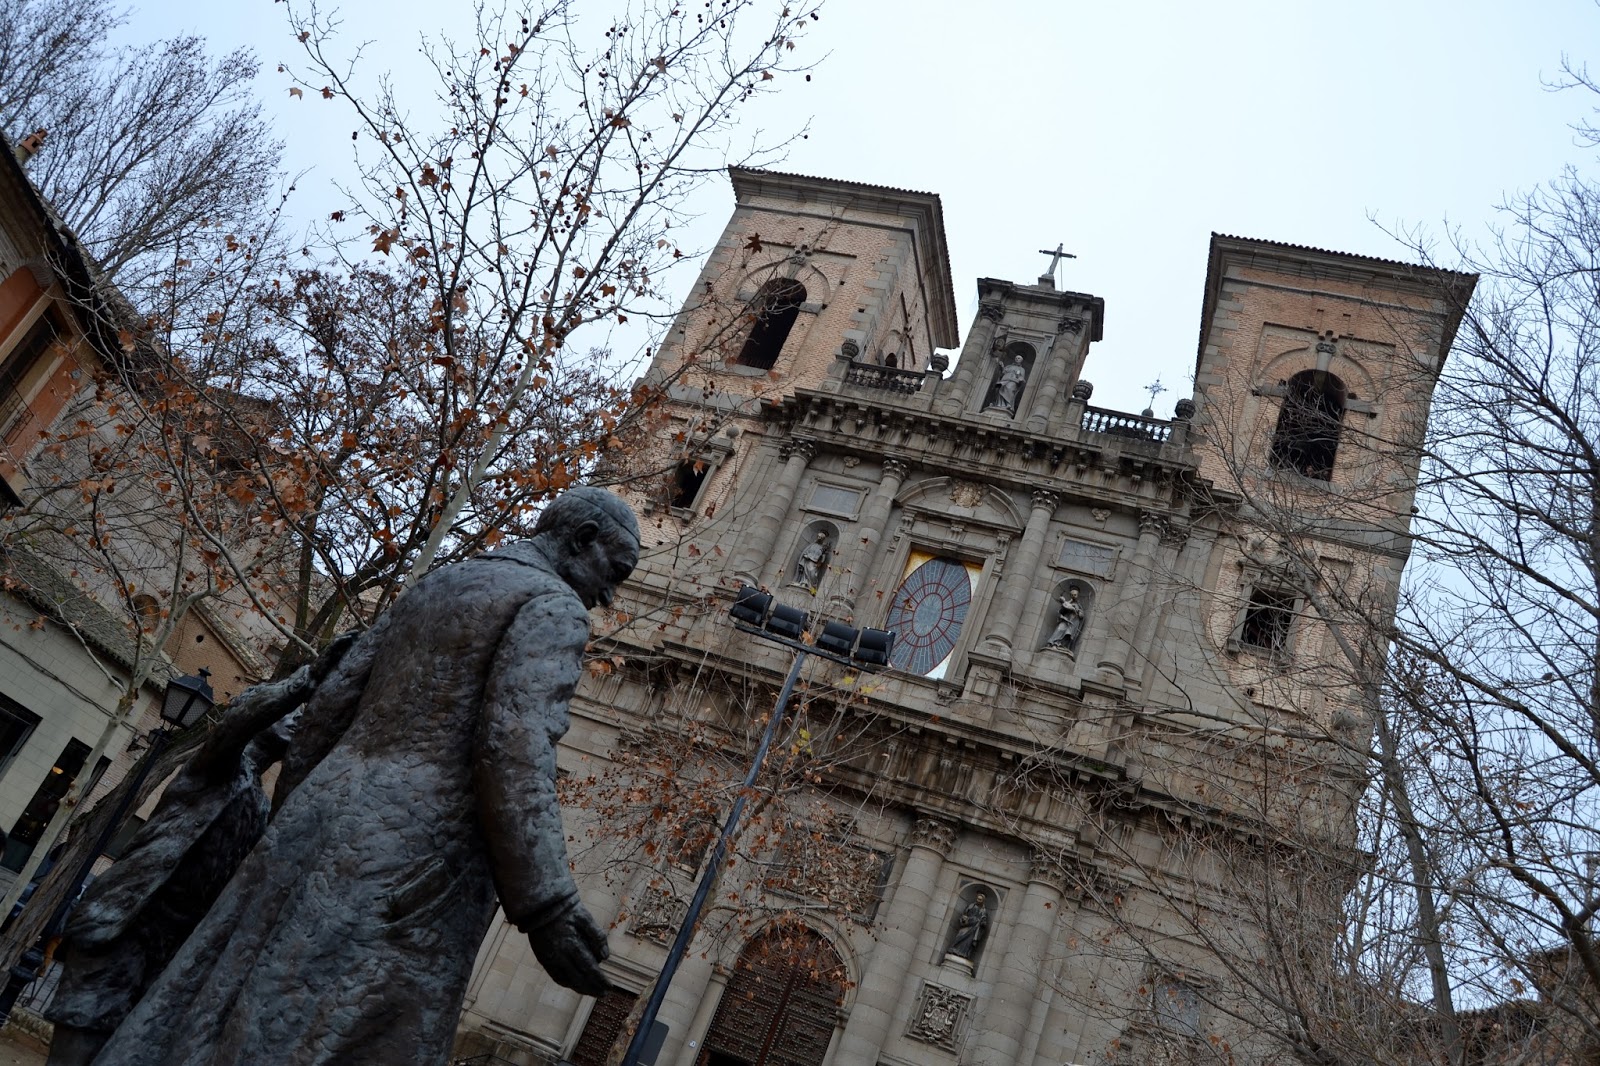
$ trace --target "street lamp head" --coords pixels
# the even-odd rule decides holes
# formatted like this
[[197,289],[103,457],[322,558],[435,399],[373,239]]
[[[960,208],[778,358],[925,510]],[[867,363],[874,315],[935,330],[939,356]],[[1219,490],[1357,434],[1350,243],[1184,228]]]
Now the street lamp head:
[[859,662],[869,665],[884,667],[888,666],[895,639],[895,632],[869,628],[862,630],[855,652],[855,657]]
[[189,728],[211,711],[215,704],[213,691],[207,680],[210,674],[209,670],[201,668],[196,675],[187,675],[170,680],[165,693],[160,715],[164,721],[179,728]]
[[827,621],[816,638],[815,647],[821,651],[842,657],[849,657],[859,634],[855,627],[839,621]]
[[772,609],[765,628],[773,634],[793,640],[799,640],[806,630],[808,621],[807,613],[801,609],[777,603]]
[[773,603],[773,597],[752,586],[742,585],[736,594],[734,602],[730,610],[730,615],[737,621],[756,628],[763,627]]

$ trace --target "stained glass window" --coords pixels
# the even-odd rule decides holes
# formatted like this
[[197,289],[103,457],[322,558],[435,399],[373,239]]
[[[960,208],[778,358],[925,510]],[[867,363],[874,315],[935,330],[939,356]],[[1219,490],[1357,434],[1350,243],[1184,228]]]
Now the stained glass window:
[[920,675],[930,675],[946,660],[954,648],[972,600],[973,584],[967,565],[955,559],[939,557],[929,559],[912,569],[895,594],[885,627],[898,635],[890,661],[895,667]]

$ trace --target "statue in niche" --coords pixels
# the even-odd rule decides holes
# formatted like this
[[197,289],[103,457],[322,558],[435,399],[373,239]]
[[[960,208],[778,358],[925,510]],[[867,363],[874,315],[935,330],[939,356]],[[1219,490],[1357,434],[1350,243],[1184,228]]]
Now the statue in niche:
[[1027,378],[1027,372],[1022,355],[1015,355],[1010,364],[1005,366],[994,386],[992,396],[984,410],[1001,409],[1015,415],[1022,390]]
[[954,964],[970,972],[973,968],[973,962],[984,940],[990,920],[989,912],[986,903],[986,892],[979,890],[957,918],[956,927],[943,961],[948,964]]
[[1084,624],[1084,611],[1079,601],[1079,589],[1073,586],[1060,598],[1057,625],[1046,642],[1045,647],[1066,651],[1073,655]]
[[818,531],[813,542],[805,547],[796,562],[794,583],[807,588],[811,593],[815,594],[831,559],[832,547],[830,537],[826,531]]

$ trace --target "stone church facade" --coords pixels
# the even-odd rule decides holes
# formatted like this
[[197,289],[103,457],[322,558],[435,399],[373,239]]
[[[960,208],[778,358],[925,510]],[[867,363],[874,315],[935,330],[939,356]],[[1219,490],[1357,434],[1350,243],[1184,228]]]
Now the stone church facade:
[[[665,1000],[654,1063],[676,1066],[902,1066],[913,1063],[1056,1064],[1205,1056],[1261,1061],[1271,1052],[1250,1029],[1250,975],[1273,945],[1259,918],[1271,873],[1351,850],[1376,648],[1353,623],[1393,615],[1429,393],[1472,279],[1321,250],[1214,235],[1202,303],[1194,391],[1164,417],[1096,408],[1084,368],[1107,325],[1103,300],[1053,285],[980,279],[978,312],[953,364],[938,350],[958,347],[954,294],[938,197],[842,181],[733,169],[737,209],[646,378],[669,394],[668,416],[619,471],[644,520],[644,556],[602,641],[603,665],[580,690],[561,762],[569,781],[594,790],[687,733],[731,765],[748,756],[792,653],[734,629],[726,611],[739,584],[760,585],[813,618],[895,630],[893,668],[871,677],[815,660],[806,669],[805,723],[782,735],[793,788],[771,787],[765,837],[742,841],[744,872],[783,850],[796,824],[831,828],[801,835],[867,859],[840,865],[818,851],[786,868],[847,870],[832,890],[733,874]],[[686,832],[679,813],[661,819],[662,841],[582,845],[620,831],[618,807],[586,812],[579,804],[568,821],[587,903],[612,931],[614,995],[595,1002],[549,984],[516,930],[496,924],[469,991],[458,1052],[520,1062],[601,1063],[636,993],[649,990],[704,853],[670,846]],[[1302,948],[1332,935],[1309,924],[1294,935]],[[780,804],[802,810],[780,831]],[[650,804],[646,773],[633,800]],[[1338,875],[1321,892],[1336,906]]]

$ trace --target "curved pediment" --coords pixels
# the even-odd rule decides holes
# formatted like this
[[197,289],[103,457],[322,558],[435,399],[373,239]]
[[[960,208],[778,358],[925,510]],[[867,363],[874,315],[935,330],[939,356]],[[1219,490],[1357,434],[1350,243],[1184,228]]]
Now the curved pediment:
[[985,525],[996,529],[1017,532],[1024,527],[1026,519],[1009,494],[983,483],[944,476],[919,481],[904,488],[896,497],[896,505],[925,514],[938,514],[960,517],[965,523]]

